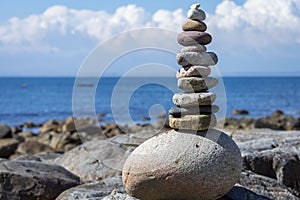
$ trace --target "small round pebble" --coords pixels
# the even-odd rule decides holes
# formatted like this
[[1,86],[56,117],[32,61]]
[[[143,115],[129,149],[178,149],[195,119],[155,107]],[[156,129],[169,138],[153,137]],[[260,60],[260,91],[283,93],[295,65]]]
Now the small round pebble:
[[210,43],[211,43],[212,39],[211,35],[205,32],[193,31],[187,31],[179,34],[177,38],[178,43],[184,46],[191,46],[200,44],[202,45],[206,45]]

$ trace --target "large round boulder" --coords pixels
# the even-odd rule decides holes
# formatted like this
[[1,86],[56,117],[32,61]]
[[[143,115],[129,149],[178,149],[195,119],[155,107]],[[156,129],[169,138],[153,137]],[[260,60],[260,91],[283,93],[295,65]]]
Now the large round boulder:
[[223,132],[211,129],[205,133],[200,131],[201,137],[193,132],[178,132],[173,130],[154,137],[148,140],[135,149],[124,164],[123,173],[123,180],[124,186],[128,194],[143,200],[174,199],[187,199],[191,200],[204,199],[216,199],[227,193],[234,185],[238,181],[241,171],[242,160],[239,149],[233,140]]

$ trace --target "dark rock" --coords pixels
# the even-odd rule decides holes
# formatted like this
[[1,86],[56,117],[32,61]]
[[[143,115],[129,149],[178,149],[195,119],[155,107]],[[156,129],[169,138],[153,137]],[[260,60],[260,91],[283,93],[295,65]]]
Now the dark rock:
[[116,176],[117,175],[121,175],[123,164],[127,158],[130,153],[125,145],[119,144],[104,140],[92,140],[94,141],[87,142],[67,152],[62,156],[56,159],[53,163],[60,165],[64,167],[80,177],[84,181],[96,181]]
[[236,109],[232,111],[232,114],[235,115],[248,115],[249,113],[249,111],[243,109],[241,110]]
[[238,184],[232,188],[227,194],[219,199],[217,200],[271,200],[270,198],[260,195],[259,195],[252,191]]
[[12,132],[10,127],[6,125],[2,124],[0,124],[0,139],[5,138],[11,138],[12,136]]
[[108,138],[114,137],[115,136],[120,135],[126,133],[116,124],[109,123],[107,124],[106,125],[101,127],[102,129],[102,133]]
[[56,200],[61,200],[80,199],[99,199],[109,195],[115,190],[117,190],[120,192],[125,193],[125,191],[123,188],[122,178],[120,177],[112,177],[114,178],[105,179],[101,181],[88,183],[71,188],[65,191],[56,198]]
[[15,153],[16,150],[18,146],[19,142],[18,140],[9,138],[5,138],[7,139],[0,139],[0,158],[8,158]]
[[36,200],[34,199],[52,200],[56,198],[60,193],[67,189],[75,186],[79,184],[80,179],[78,177],[59,166],[46,164],[40,162],[26,161],[21,161],[13,160],[15,161],[0,160],[0,187],[1,199],[17,199]]
[[280,117],[280,116],[284,115],[284,112],[280,110],[276,110],[272,112],[272,116],[276,117]]
[[190,107],[183,108],[179,107],[173,107],[169,110],[169,114],[174,116],[175,117],[180,117],[185,115],[206,114],[215,113],[219,111],[219,107],[216,105],[210,105],[212,106],[208,106]]
[[191,46],[199,44],[203,45],[207,45],[207,44],[211,43],[212,39],[211,35],[205,32],[193,31],[186,31],[188,32],[183,32],[178,35],[177,39],[178,43],[184,46]]

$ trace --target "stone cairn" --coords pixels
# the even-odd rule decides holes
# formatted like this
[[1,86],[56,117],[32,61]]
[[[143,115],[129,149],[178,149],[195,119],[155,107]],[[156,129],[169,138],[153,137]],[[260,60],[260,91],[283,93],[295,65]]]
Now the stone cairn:
[[177,56],[177,61],[183,68],[177,73],[178,85],[184,92],[173,96],[173,102],[178,106],[169,110],[170,116],[170,126],[175,129],[158,135],[148,140],[135,149],[130,155],[124,164],[122,176],[124,186],[128,194],[142,200],[211,200],[220,198],[228,192],[238,180],[241,172],[242,161],[239,149],[235,143],[228,135],[221,131],[210,128],[216,125],[216,118],[213,113],[217,112],[219,108],[212,104],[216,98],[216,94],[206,91],[219,83],[216,79],[207,76],[212,72],[208,66],[212,66],[216,64],[218,60],[216,54],[206,51],[205,45],[210,43],[212,39],[208,33],[205,33],[207,27],[203,21],[206,17],[205,12],[199,9],[200,4],[194,4],[188,12],[188,19],[182,26],[184,32],[178,35],[178,42],[185,46]]
[[189,19],[183,23],[182,28],[184,32],[180,33],[177,39],[179,44],[185,46],[180,53],[178,53],[176,58],[178,63],[182,67],[175,76],[178,78],[178,87],[185,92],[173,95],[173,101],[177,106],[170,109],[169,114],[169,123],[171,128],[183,130],[201,131],[206,130],[216,125],[217,121],[214,113],[218,112],[219,107],[211,104],[216,100],[216,95],[211,92],[207,92],[207,90],[217,85],[219,80],[207,76],[212,72],[209,66],[217,65],[218,60],[217,55],[212,52],[206,52],[206,48],[205,45],[211,43],[212,39],[211,35],[205,32],[207,28],[206,24],[202,21],[206,19],[206,15],[204,11],[199,9],[200,4],[193,4],[187,15]]

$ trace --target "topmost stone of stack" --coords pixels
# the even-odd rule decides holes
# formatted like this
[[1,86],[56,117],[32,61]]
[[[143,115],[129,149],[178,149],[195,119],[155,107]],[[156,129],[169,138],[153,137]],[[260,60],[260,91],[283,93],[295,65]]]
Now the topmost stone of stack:
[[198,8],[200,8],[200,4],[198,3],[199,4],[195,4],[191,5],[190,9],[187,13],[187,17],[190,19],[194,20],[203,21],[206,19],[206,15],[204,11],[200,9]]

